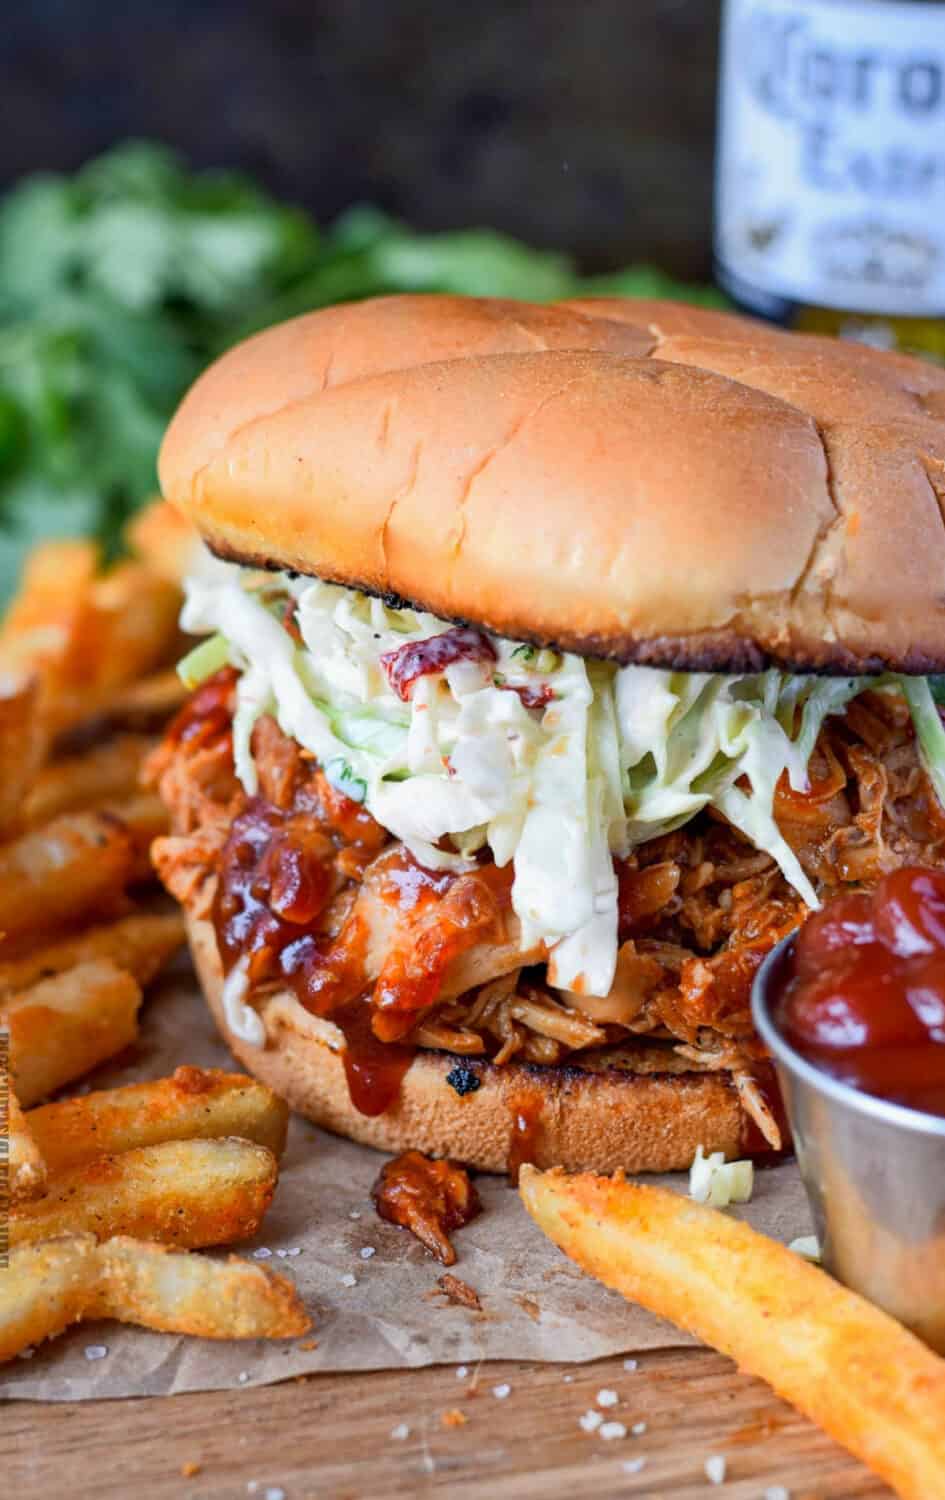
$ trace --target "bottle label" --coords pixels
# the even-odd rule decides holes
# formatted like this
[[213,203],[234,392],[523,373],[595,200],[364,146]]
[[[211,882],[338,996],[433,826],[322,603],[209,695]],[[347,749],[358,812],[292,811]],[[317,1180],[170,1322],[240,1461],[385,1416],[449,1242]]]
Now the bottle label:
[[853,0],[726,0],[722,37],[717,164],[715,250],[721,279],[736,296],[774,312],[778,298],[865,313],[920,316],[945,315],[945,5]]

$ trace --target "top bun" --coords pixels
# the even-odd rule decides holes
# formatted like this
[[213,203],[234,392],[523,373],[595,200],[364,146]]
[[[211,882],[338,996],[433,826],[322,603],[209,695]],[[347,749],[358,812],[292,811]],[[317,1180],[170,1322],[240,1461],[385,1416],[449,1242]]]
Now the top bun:
[[401,296],[326,309],[275,327],[228,352],[195,383],[171,423],[159,458],[162,487],[218,554],[247,563],[293,570],[412,602],[443,617],[474,621],[501,635],[614,659],[689,670],[754,671],[773,664],[799,670],[928,672],[945,668],[945,371],[920,361],[838,341],[785,333],[734,315],[655,301],[591,299],[552,306],[453,297]]

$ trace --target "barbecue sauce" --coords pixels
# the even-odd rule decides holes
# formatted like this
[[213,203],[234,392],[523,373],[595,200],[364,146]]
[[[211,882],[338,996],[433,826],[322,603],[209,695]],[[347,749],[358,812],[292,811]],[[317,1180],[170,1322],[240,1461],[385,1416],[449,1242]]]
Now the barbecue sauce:
[[417,1151],[407,1151],[384,1165],[372,1189],[372,1195],[379,1217],[408,1229],[446,1266],[456,1262],[456,1253],[449,1236],[481,1212],[481,1201],[465,1167],[450,1160],[434,1160]]
[[511,1101],[511,1132],[509,1141],[507,1170],[510,1182],[513,1186],[517,1186],[522,1165],[536,1163],[541,1134],[541,1115],[542,1101],[541,1094],[536,1091],[515,1095]]
[[793,975],[776,1005],[775,1017],[788,1042],[815,1066],[867,1093],[945,1117],[945,871],[906,866],[885,876],[872,894],[856,893],[838,897],[809,919],[796,938]]

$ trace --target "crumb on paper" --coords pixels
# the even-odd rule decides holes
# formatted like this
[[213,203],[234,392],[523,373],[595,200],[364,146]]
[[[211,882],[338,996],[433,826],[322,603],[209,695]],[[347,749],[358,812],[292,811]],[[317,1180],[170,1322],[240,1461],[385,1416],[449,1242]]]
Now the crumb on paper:
[[600,1412],[592,1409],[590,1409],[583,1414],[579,1420],[579,1425],[584,1432],[589,1433],[595,1432],[603,1424],[603,1418]]
[[813,1235],[797,1237],[789,1243],[788,1248],[803,1258],[815,1263],[819,1263],[821,1259],[821,1248],[817,1237]]
[[502,1400],[508,1398],[511,1393],[511,1386],[507,1383],[503,1383],[497,1385],[492,1388],[492,1393],[495,1399]]
[[626,1438],[627,1433],[626,1425],[619,1421],[609,1421],[603,1423],[599,1429],[599,1436],[606,1441]]
[[451,1428],[455,1428],[460,1427],[466,1424],[467,1418],[463,1412],[457,1408],[452,1408],[443,1412],[441,1416],[441,1422],[444,1427]]
[[401,1422],[392,1428],[390,1434],[390,1438],[395,1441],[404,1441],[409,1437],[410,1431],[408,1424]]
[[190,1460],[181,1464],[180,1471],[182,1478],[194,1478],[202,1472],[202,1464],[198,1461]]
[[721,1455],[713,1455],[705,1460],[704,1469],[707,1479],[714,1485],[721,1485],[725,1481],[727,1465],[725,1457]]
[[302,1342],[297,1345],[298,1350],[302,1352],[312,1352],[318,1348],[318,1341],[313,1339],[309,1339]]
[[603,1408],[611,1408],[616,1406],[619,1400],[618,1393],[612,1389],[605,1388],[598,1391],[596,1398],[597,1405]]
[[482,1304],[478,1293],[464,1281],[452,1274],[447,1272],[438,1277],[436,1283],[438,1290],[452,1303],[464,1306],[472,1310],[481,1311]]

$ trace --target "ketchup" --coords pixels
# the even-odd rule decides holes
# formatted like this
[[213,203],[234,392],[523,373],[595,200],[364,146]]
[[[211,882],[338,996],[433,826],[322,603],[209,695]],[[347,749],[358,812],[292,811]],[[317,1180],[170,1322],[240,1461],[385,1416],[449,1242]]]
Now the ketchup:
[[945,1117],[945,871],[906,866],[884,876],[872,894],[855,893],[837,897],[803,924],[796,941],[793,975],[776,1005],[775,1018],[786,1038],[803,1057],[829,1074],[867,1093]]

